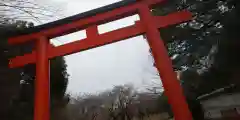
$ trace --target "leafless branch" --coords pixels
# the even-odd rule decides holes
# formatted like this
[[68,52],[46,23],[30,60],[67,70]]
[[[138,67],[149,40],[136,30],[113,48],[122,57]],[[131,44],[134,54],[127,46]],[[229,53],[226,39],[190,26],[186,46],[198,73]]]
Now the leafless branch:
[[0,1],[0,16],[1,20],[0,21],[4,19],[21,20],[27,20],[27,19],[36,21],[37,22],[41,23],[41,20],[44,19],[49,19],[54,17],[57,16],[57,10],[51,9],[55,7],[53,7],[47,6],[49,5],[43,5],[45,6],[40,5],[33,0],[3,0],[5,1]]

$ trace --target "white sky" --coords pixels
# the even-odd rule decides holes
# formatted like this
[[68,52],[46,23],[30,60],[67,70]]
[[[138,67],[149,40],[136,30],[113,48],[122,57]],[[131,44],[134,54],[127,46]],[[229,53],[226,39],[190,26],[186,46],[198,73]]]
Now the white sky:
[[[151,84],[153,79],[155,70],[152,66],[152,60],[148,53],[149,47],[147,43],[143,38],[144,37],[138,36],[140,37],[135,37],[130,40],[124,41],[109,45],[78,53],[71,55],[65,57],[68,66],[67,70],[70,75],[67,91],[74,94],[79,93],[94,93],[103,91],[111,88],[115,85],[130,83],[132,83],[136,88],[141,89]],[[63,11],[63,16],[69,16],[87,11],[96,8],[110,4],[120,0],[51,0],[50,2],[60,6]],[[133,24],[135,20],[139,19],[137,15],[124,20],[99,27],[100,32],[104,32],[124,26],[128,25]],[[74,34],[65,36],[52,40],[54,44],[58,45],[80,39],[86,37],[83,30]],[[154,82],[160,83],[159,79]],[[48,3],[49,1],[45,0],[44,2]]]

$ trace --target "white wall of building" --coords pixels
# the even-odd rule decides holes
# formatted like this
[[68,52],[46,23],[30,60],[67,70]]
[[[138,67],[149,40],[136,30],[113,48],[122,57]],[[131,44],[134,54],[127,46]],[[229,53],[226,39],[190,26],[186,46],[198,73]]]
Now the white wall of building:
[[201,103],[205,112],[205,117],[208,118],[221,118],[222,116],[222,111],[227,110],[236,109],[239,114],[240,114],[240,94],[238,93],[234,93],[236,94],[229,94],[221,95],[217,97],[210,98],[205,100],[202,100]]

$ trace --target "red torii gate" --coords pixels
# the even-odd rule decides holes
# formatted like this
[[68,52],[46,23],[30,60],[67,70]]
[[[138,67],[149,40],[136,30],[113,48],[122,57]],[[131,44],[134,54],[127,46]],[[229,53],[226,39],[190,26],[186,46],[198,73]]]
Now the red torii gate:
[[[34,108],[34,120],[49,120],[50,114],[50,104],[49,102],[50,98],[49,75],[49,59],[59,56],[62,56],[109,44],[139,35],[146,34],[147,40],[152,50],[152,53],[158,70],[161,74],[160,75],[165,92],[171,105],[176,120],[192,120],[192,116],[184,97],[182,89],[172,68],[171,60],[169,58],[163,42],[160,37],[158,29],[167,26],[187,21],[192,18],[191,13],[187,11],[183,11],[172,13],[166,16],[152,16],[150,10],[153,5],[164,2],[164,0],[130,0],[126,1],[123,1],[93,10],[57,21],[21,31],[21,33],[17,33],[7,41],[12,45],[25,43],[29,41],[36,41],[36,50],[33,50],[32,53],[21,56],[18,56],[10,60],[9,66],[12,68],[19,67],[32,63],[36,63],[35,99]],[[102,34],[98,34],[97,26],[109,22],[126,17],[130,16],[138,13],[141,19],[135,23],[135,25],[130,26]],[[60,46],[54,47],[49,44],[49,39],[81,30],[86,29],[87,38]]]

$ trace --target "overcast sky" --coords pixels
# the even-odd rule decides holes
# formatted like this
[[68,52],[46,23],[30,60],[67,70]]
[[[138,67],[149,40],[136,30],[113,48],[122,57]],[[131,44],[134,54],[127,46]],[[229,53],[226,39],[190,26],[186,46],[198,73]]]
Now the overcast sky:
[[[132,83],[137,89],[143,89],[152,84],[152,80],[160,83],[160,80],[153,79],[155,70],[152,66],[152,61],[151,57],[148,52],[149,48],[147,43],[142,36],[138,36],[127,40],[97,48],[67,56],[66,55],[67,70],[70,76],[67,92],[73,93],[74,94],[82,92],[83,93],[97,93],[113,87],[114,85],[127,84]],[[84,12],[89,10],[103,6],[119,1],[120,0],[51,0],[50,2],[60,6],[63,11],[62,14],[65,16],[69,16]],[[123,20],[100,26],[99,29],[100,33],[102,33],[125,26],[133,24],[140,17],[134,16]],[[81,31],[76,33],[51,40],[56,45],[61,45],[65,43],[71,42],[86,37],[85,31]],[[50,1],[45,0],[46,3]]]

